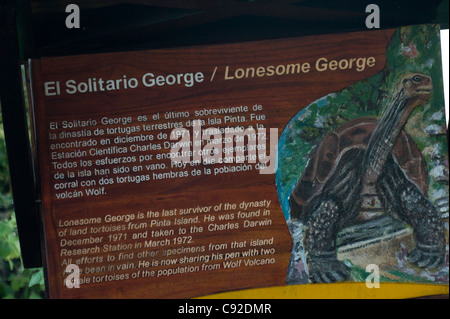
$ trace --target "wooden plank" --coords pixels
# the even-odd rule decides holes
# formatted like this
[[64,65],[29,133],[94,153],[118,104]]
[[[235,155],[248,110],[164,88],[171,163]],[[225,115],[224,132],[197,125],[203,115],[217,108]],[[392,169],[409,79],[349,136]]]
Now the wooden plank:
[[[168,154],[173,143],[181,139],[170,139],[173,127],[182,126],[189,134],[186,146],[188,153],[194,149],[196,138],[192,120],[204,120],[203,128],[211,127],[262,126],[267,129],[264,141],[268,155],[275,150],[269,143],[269,128],[275,128],[278,136],[292,117],[312,101],[377,73],[384,68],[386,47],[393,30],[176,49],[46,58],[33,61],[32,69],[43,210],[50,296],[56,298],[174,298],[194,297],[217,292],[248,288],[279,286],[285,283],[292,242],[279,201],[273,174],[260,174],[255,163],[229,164],[196,164],[192,161],[175,168],[170,158],[157,158]],[[348,68],[324,71],[318,62],[326,57],[327,61],[373,57],[374,63],[362,69]],[[67,288],[64,283],[66,265],[76,263],[82,271],[80,288]],[[219,139],[218,151],[223,152],[224,141]],[[298,63],[300,68],[293,73],[292,67]]]

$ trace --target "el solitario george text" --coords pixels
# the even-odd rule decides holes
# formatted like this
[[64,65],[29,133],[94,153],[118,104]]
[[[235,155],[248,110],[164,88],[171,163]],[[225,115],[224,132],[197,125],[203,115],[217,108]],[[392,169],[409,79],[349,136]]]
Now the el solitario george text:
[[[150,71],[141,76],[140,82],[137,78],[124,75],[120,78],[110,79],[104,79],[101,77],[90,77],[85,81],[78,82],[73,79],[65,80],[63,89],[60,81],[50,81],[44,82],[44,90],[45,96],[56,96],[62,94],[62,90],[68,95],[121,90],[134,89],[142,85],[147,88],[180,85],[187,87],[192,87],[197,83],[201,83],[205,81],[205,74],[201,72],[181,73],[161,75],[156,75]],[[320,72],[343,70],[354,70],[358,72],[362,72],[367,68],[375,67],[376,61],[375,57],[362,57],[346,58],[338,60],[330,60],[325,57],[320,57],[314,63],[306,62],[242,68],[231,69],[230,66],[225,66],[223,74],[223,80],[236,80],[254,78],[259,78],[300,74],[308,74],[313,70]],[[214,79],[218,67],[215,67],[210,79],[211,83]]]

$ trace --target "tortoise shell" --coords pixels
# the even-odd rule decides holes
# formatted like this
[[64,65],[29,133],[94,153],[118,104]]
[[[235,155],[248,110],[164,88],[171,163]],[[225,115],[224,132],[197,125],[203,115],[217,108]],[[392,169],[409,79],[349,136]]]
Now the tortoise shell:
[[[344,124],[326,135],[320,145],[312,151],[307,165],[291,194],[289,199],[291,208],[291,218],[297,219],[301,219],[305,216],[307,206],[310,199],[320,191],[327,180],[339,157],[343,152],[351,148],[356,148],[365,149],[377,124],[377,118],[364,117],[352,120]],[[402,130],[393,149],[393,153],[398,163],[403,170],[408,178],[420,188],[425,195],[427,192],[427,185],[428,175],[426,163],[419,148],[412,138],[403,130]]]

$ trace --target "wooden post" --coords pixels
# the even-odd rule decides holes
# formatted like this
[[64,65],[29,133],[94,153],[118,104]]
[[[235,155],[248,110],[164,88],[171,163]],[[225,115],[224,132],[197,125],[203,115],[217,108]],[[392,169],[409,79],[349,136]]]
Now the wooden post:
[[21,78],[19,53],[17,43],[15,16],[15,9],[11,6],[0,7],[0,99],[10,171],[14,205],[19,235],[23,263],[25,268],[42,267],[40,233],[40,227],[36,199],[36,192],[28,130]]

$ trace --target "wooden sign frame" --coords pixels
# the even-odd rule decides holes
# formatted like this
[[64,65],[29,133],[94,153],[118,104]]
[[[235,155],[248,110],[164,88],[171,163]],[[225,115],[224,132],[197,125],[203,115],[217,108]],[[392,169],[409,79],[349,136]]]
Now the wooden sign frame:
[[[377,74],[385,67],[386,49],[395,30],[361,33],[192,48],[118,53],[73,57],[47,58],[31,62],[37,127],[37,136],[40,171],[49,173],[41,175],[48,270],[50,274],[50,295],[57,297],[95,297],[101,288],[107,297],[190,297],[228,290],[283,285],[292,245],[272,176],[258,172],[253,165],[227,165],[220,152],[227,149],[220,130],[209,133],[196,126],[192,114],[200,119],[199,125],[205,127],[246,123],[258,128],[282,128],[301,108],[297,104],[307,105],[319,98]],[[62,270],[75,263],[83,275],[79,289],[64,287],[65,276]],[[176,163],[168,154],[169,149],[190,154]],[[196,161],[196,146],[209,150]],[[315,91],[311,95],[295,90],[293,86]],[[328,85],[310,85],[324,79],[325,74]],[[146,288],[153,284],[161,287],[156,291]],[[266,274],[263,278],[253,269],[259,269]],[[272,94],[271,87],[276,87],[277,95]],[[361,55],[362,46],[369,53]],[[246,160],[252,163],[249,150]],[[173,289],[176,284],[184,289]],[[239,280],[229,281],[237,275]],[[205,163],[205,156],[212,162]]]

